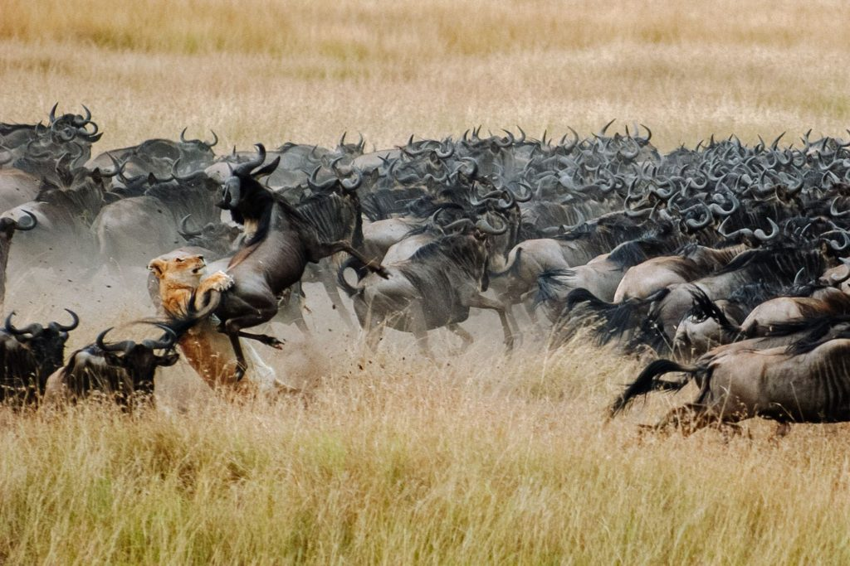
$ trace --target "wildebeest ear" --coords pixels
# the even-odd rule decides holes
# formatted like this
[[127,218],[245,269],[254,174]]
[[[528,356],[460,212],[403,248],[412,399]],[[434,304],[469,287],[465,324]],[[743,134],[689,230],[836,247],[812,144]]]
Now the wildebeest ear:
[[271,174],[278,167],[280,160],[280,155],[272,161],[272,162],[251,174],[253,178],[258,179],[264,176]]
[[155,259],[148,264],[148,268],[157,278],[161,278],[163,272],[163,268],[164,262],[158,259]]

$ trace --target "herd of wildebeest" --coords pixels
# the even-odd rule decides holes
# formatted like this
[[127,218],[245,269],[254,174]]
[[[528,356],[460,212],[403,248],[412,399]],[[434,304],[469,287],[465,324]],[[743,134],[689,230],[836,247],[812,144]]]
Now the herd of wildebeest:
[[330,148],[289,143],[276,148],[215,154],[216,139],[153,139],[91,157],[100,134],[90,112],[58,114],[54,105],[46,124],[0,124],[0,300],[10,283],[34,269],[80,279],[105,270],[118,280],[145,284],[158,316],[144,321],[155,337],[142,341],[116,340],[114,328],[103,329],[92,344],[65,356],[65,343],[80,319],[69,310],[69,322],[18,322],[10,307],[0,338],[0,400],[19,408],[75,400],[95,394],[128,406],[153,392],[156,368],[175,364],[178,350],[213,389],[239,388],[268,368],[251,342],[282,349],[266,322],[284,322],[310,334],[304,319],[304,282],[322,283],[340,323],[353,329],[352,307],[367,349],[377,349],[386,327],[412,334],[425,355],[431,355],[427,333],[445,327],[467,347],[474,336],[461,326],[474,308],[498,314],[507,352],[539,336],[553,349],[588,340],[606,348],[607,355],[655,357],[613,404],[609,412],[619,414],[634,398],[656,391],[677,391],[694,381],[699,388],[694,401],[672,411],[655,426],[688,431],[759,416],[780,422],[833,422],[850,420],[850,282],[850,243],[850,141],[829,137],[744,144],[736,137],[709,140],[663,154],[652,145],[650,128],[635,125],[613,133],[610,123],[585,139],[572,130],[561,139],[531,139],[523,132],[482,136],[479,127],[457,139],[411,139],[399,147],[366,153],[363,140]]

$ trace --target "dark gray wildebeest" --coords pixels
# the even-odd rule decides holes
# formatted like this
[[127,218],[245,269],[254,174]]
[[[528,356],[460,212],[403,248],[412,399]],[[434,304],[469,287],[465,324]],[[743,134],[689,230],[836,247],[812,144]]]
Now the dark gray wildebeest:
[[356,204],[356,195],[347,191],[348,182],[342,180],[340,193],[315,195],[295,208],[279,195],[260,184],[259,179],[272,173],[278,164],[277,159],[264,167],[265,148],[257,143],[258,154],[256,159],[237,166],[224,184],[220,206],[231,212],[233,220],[244,227],[247,239],[238,253],[220,265],[210,264],[210,271],[224,270],[234,279],[234,286],[227,291],[211,293],[209,303],[190,315],[178,329],[178,334],[213,312],[221,322],[219,329],[228,335],[238,361],[237,380],[244,375],[246,364],[239,337],[253,339],[279,349],[283,344],[272,336],[248,333],[244,330],[270,321],[278,312],[280,298],[289,287],[300,281],[307,264],[343,251],[357,258],[370,270],[383,273],[383,268],[373,264],[353,247],[350,239],[360,225],[360,216]]
[[[130,340],[108,344],[104,342],[106,334],[112,329],[107,329],[100,333],[94,343],[73,353],[66,365],[52,374],[47,381],[45,389],[45,403],[51,404],[81,400],[96,392],[103,394],[120,405],[131,407],[135,397],[148,398],[154,393],[154,378],[157,367],[173,366],[180,356],[174,351],[176,336],[172,330],[162,327],[167,332],[158,340],[143,340],[140,344]],[[156,350],[163,350],[163,354],[157,354]]]
[[445,228],[449,230],[463,223],[464,231],[442,237],[420,248],[409,258],[393,264],[384,265],[390,276],[384,280],[368,276],[355,287],[346,282],[343,269],[339,272],[339,283],[351,298],[361,327],[367,332],[367,343],[374,351],[386,326],[400,331],[413,333],[424,352],[430,356],[427,340],[427,331],[445,326],[462,338],[465,344],[472,342],[472,337],[457,325],[467,320],[471,307],[497,311],[501,322],[506,346],[511,349],[513,345],[513,338],[504,305],[481,295],[488,287],[487,265],[489,256],[488,236],[504,233],[508,226],[494,228],[481,219],[475,226],[470,219],[463,219]]
[[7,281],[6,271],[12,239],[16,231],[26,231],[31,230],[37,226],[37,218],[30,211],[23,210],[23,216],[18,220],[6,217],[0,218],[0,310],[2,310],[5,300],[6,279]]
[[[799,341],[790,345],[761,349],[758,339],[718,347],[703,356],[692,366],[662,359],[651,363],[612,405],[610,414],[615,415],[624,409],[634,397],[656,390],[678,391],[693,379],[701,389],[694,401],[671,411],[653,427],[658,430],[677,426],[685,435],[706,426],[733,423],[756,416],[776,420],[781,426],[778,433],[785,434],[789,422],[842,422],[850,420],[850,371],[847,360],[850,355],[850,341],[846,320],[841,330],[824,339]],[[678,381],[661,380],[657,377],[672,372],[685,373],[685,379]]]
[[201,172],[186,176],[177,175],[173,181],[157,182],[147,187],[142,195],[119,200],[103,207],[91,227],[97,243],[102,262],[112,268],[137,267],[143,270],[150,258],[169,252],[183,243],[180,233],[181,220],[189,215],[201,226],[219,222],[220,210],[215,206],[220,184]]
[[22,328],[17,328],[12,324],[13,312],[6,318],[5,326],[0,332],[0,402],[14,402],[18,404],[33,403],[43,395],[48,377],[63,364],[65,344],[71,331],[79,325],[79,319],[74,312],[66,309],[72,317],[72,324],[64,325],[57,322],[51,322],[45,326],[37,323],[30,324]]
[[111,166],[114,160],[122,162],[128,174],[132,176],[153,174],[161,178],[167,176],[178,161],[180,162],[177,167],[179,173],[188,174],[204,169],[213,163],[215,155],[212,149],[219,140],[213,131],[213,141],[207,142],[197,139],[190,140],[185,139],[185,129],[181,133],[179,142],[166,139],[150,139],[138,145],[108,151],[101,154],[84,165],[91,170],[97,168],[104,169]]

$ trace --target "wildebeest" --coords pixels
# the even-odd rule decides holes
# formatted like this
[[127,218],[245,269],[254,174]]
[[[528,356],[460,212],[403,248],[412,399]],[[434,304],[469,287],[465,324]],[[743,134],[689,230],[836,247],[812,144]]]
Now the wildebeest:
[[[239,165],[224,185],[220,206],[231,212],[234,221],[243,225],[248,238],[241,250],[222,267],[234,280],[234,286],[215,299],[205,311],[194,314],[190,324],[214,312],[221,322],[221,328],[229,337],[238,361],[237,379],[244,374],[246,364],[239,337],[251,338],[274,347],[281,347],[281,342],[273,337],[243,331],[271,320],[278,311],[278,299],[288,287],[299,281],[308,262],[316,262],[343,250],[358,259],[372,271],[383,272],[382,267],[374,265],[351,245],[349,239],[361,220],[349,203],[357,196],[345,194],[346,188],[353,185],[345,181],[341,182],[343,194],[315,195],[312,207],[300,206],[296,209],[283,198],[261,185],[258,179],[271,173],[277,166],[278,160],[261,167],[265,159],[265,147],[257,143],[258,154],[256,159]],[[219,266],[210,265],[213,270]]]
[[488,236],[502,233],[507,228],[495,229],[482,220],[474,227],[471,220],[465,219],[465,233],[450,234],[423,246],[408,259],[384,266],[390,274],[387,279],[366,278],[355,287],[348,284],[344,278],[344,270],[340,270],[339,283],[352,299],[359,322],[367,333],[367,340],[371,348],[375,349],[385,326],[414,334],[423,350],[428,353],[427,331],[445,326],[462,337],[467,344],[472,338],[456,326],[468,318],[470,308],[491,309],[499,314],[506,346],[513,348],[513,338],[504,307],[499,303],[482,295],[487,288]]
[[[109,328],[99,334],[94,343],[73,353],[65,366],[53,373],[47,381],[45,389],[45,403],[52,404],[83,399],[96,392],[103,394],[120,405],[130,406],[136,396],[148,397],[154,393],[154,378],[157,367],[167,367],[175,364],[180,356],[173,350],[177,336],[171,329],[163,326],[166,333],[158,340],[145,340],[140,343],[127,340],[109,344],[104,342],[106,334],[113,329]],[[164,350],[163,354],[156,354],[156,350]]]
[[16,312],[10,313],[6,319],[4,329],[0,331],[0,402],[15,401],[21,403],[35,402],[44,392],[48,377],[63,364],[64,348],[70,332],[78,326],[80,320],[74,312],[66,309],[73,319],[71,325],[63,325],[57,322],[51,322],[45,326],[34,322],[22,328],[16,328],[11,321]]
[[[611,407],[611,414],[615,415],[624,409],[634,397],[656,390],[680,390],[693,378],[701,391],[694,401],[669,412],[654,428],[661,429],[670,426],[680,427],[685,434],[712,424],[733,423],[756,416],[775,420],[781,423],[800,422],[841,422],[850,420],[850,375],[846,361],[850,352],[850,340],[843,336],[789,347],[782,346],[762,350],[747,348],[739,344],[718,347],[702,357],[692,367],[667,360],[658,360],[648,365]],[[658,376],[671,372],[685,373],[687,378],[680,381],[659,381]]]
[[12,239],[15,231],[26,231],[31,230],[37,226],[37,218],[30,211],[24,210],[24,215],[19,221],[8,217],[0,217],[0,308],[1,310],[5,302],[6,276],[6,271]]

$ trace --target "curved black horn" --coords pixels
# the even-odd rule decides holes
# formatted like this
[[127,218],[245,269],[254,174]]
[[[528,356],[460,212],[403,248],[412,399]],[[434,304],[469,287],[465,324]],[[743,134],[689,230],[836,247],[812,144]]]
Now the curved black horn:
[[100,349],[106,352],[126,352],[133,348],[136,344],[132,341],[125,341],[119,342],[109,345],[104,342],[105,335],[115,327],[109,327],[98,335],[95,342]]
[[233,174],[236,176],[245,176],[250,175],[253,170],[264,163],[266,156],[266,150],[263,144],[258,143],[254,145],[257,150],[258,154],[256,158],[241,164],[236,167]]
[[43,332],[43,328],[40,324],[34,323],[27,326],[22,329],[18,329],[13,326],[11,322],[12,317],[16,314],[14,310],[7,316],[5,327],[8,332],[16,336],[23,336],[30,333],[31,337],[36,337]]
[[165,333],[163,337],[156,341],[146,341],[143,343],[151,349],[168,349],[172,348],[177,339],[177,336],[174,330],[167,326],[162,324],[154,324],[158,327],[165,331]]
[[213,141],[208,143],[204,143],[210,148],[214,147],[218,143],[219,139],[217,135],[214,130],[210,130],[213,136]]
[[481,218],[475,223],[475,227],[480,231],[485,233],[489,235],[500,235],[505,233],[508,229],[508,223],[503,220],[502,222],[502,226],[498,228],[494,228],[487,220],[486,218]]
[[196,231],[191,231],[187,226],[187,222],[191,215],[192,214],[187,214],[180,220],[178,233],[186,240],[202,235],[202,230]]
[[308,185],[312,190],[317,191],[324,191],[330,189],[338,180],[332,178],[328,180],[323,183],[319,183],[317,177],[318,172],[322,167],[321,165],[316,167],[308,178]]
[[850,215],[850,209],[843,212],[839,212],[836,206],[837,202],[842,197],[835,197],[832,202],[830,206],[829,212],[832,217],[842,217]]
[[57,101],[51,109],[49,115],[49,123],[51,126],[55,123],[56,119],[56,111],[58,106],[58,102]]
[[59,330],[66,332],[71,331],[77,328],[79,324],[80,320],[77,314],[73,311],[69,309],[65,308],[64,310],[70,314],[72,318],[72,323],[69,325],[62,325],[58,323],[54,323]]
[[353,168],[352,173],[354,177],[354,180],[343,179],[341,182],[342,186],[348,191],[356,191],[361,185],[363,181],[363,175],[359,168]]

